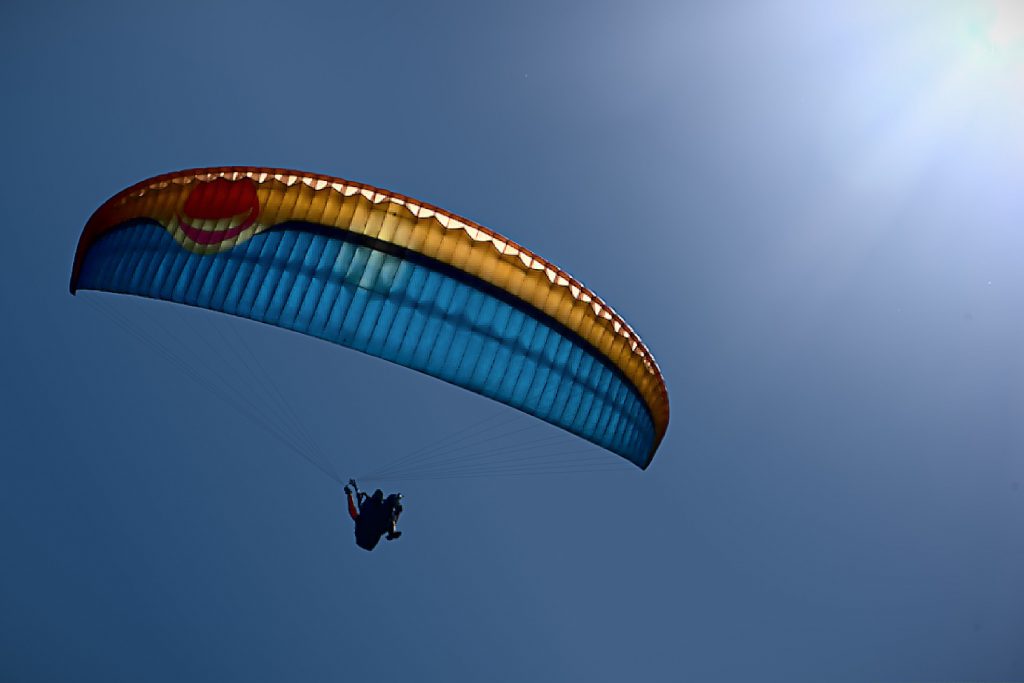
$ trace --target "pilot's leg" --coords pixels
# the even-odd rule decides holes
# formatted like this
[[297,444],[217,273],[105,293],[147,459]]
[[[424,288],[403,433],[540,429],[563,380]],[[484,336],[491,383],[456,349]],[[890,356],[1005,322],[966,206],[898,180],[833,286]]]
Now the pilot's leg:
[[389,528],[386,536],[387,540],[393,540],[398,538],[401,536],[402,532],[396,529],[398,514],[393,509],[392,514],[390,521]]

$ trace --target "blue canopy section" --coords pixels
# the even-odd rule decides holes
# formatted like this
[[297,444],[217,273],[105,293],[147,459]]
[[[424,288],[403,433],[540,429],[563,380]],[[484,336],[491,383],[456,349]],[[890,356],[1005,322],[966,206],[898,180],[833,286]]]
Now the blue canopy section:
[[654,437],[654,426],[643,401],[624,377],[577,335],[505,292],[422,255],[336,229],[301,223],[285,223],[220,253],[201,255],[183,249],[161,225],[145,220],[130,222],[100,237],[87,252],[77,288],[132,294],[220,311],[315,336],[423,372],[532,414],[645,467]]

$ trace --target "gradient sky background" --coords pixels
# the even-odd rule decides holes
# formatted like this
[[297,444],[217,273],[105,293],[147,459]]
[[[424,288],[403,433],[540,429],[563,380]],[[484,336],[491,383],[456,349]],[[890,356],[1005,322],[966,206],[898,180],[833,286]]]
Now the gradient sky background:
[[[987,681],[1024,679],[1024,191],[1024,11],[1011,2],[771,2],[562,3],[4,3],[0,9],[0,63],[4,258],[0,276],[0,678],[11,681],[434,680],[540,681],[711,680]],[[85,219],[109,195],[145,177],[180,168],[224,164],[286,166],[364,181],[431,202],[501,231],[570,271],[613,305],[647,342],[665,372],[674,411],[667,438],[649,471],[406,482],[405,537],[369,555],[355,548],[340,489],[91,305],[66,291],[74,249]],[[109,296],[109,307],[189,331],[233,325],[267,361],[268,373],[345,477],[503,411],[496,403],[375,359],[275,329]]]

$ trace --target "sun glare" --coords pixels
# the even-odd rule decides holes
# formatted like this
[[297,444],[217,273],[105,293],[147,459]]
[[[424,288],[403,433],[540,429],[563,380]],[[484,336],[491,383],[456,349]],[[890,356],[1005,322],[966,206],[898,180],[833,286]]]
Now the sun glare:
[[1000,52],[1007,53],[1016,52],[1016,56],[1019,60],[1024,42],[1024,4],[1018,0],[999,0],[994,5],[993,9],[994,15],[987,33],[987,38],[994,49]]
[[1024,65],[1024,0],[992,0],[991,2],[972,4],[968,6],[969,15],[957,17],[957,23],[961,24],[961,30],[965,30],[971,57],[981,66],[991,70],[999,71],[1008,70],[1008,75],[1019,76]]
[[955,23],[955,35],[960,37],[956,42],[949,76],[956,98],[974,112],[975,120],[984,120],[994,128],[1003,144],[1024,149],[1019,131],[1021,118],[1024,114],[1024,0],[991,0],[987,2],[972,2],[959,5],[962,10],[947,17]]

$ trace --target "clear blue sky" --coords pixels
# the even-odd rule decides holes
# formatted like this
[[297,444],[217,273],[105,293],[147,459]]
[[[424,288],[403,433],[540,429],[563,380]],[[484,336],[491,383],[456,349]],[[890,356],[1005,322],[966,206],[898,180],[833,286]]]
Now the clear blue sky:
[[[11,681],[327,681],[369,676],[408,681],[844,680],[848,681],[1024,680],[1024,102],[1023,17],[1015,2],[772,2],[631,3],[4,3],[0,11],[0,196],[4,206],[0,307],[0,679]],[[86,218],[107,196],[144,177],[181,168],[223,164],[287,166],[364,181],[438,204],[509,235],[572,272],[612,304],[645,339],[665,372],[674,411],[668,435],[650,470],[408,482],[404,538],[369,555],[355,548],[339,487],[291,453],[67,287],[75,244]],[[258,325],[237,323],[334,467],[354,475],[501,410],[495,403],[366,356]],[[106,298],[106,305],[128,316],[152,316],[186,337],[224,323],[159,304]]]

